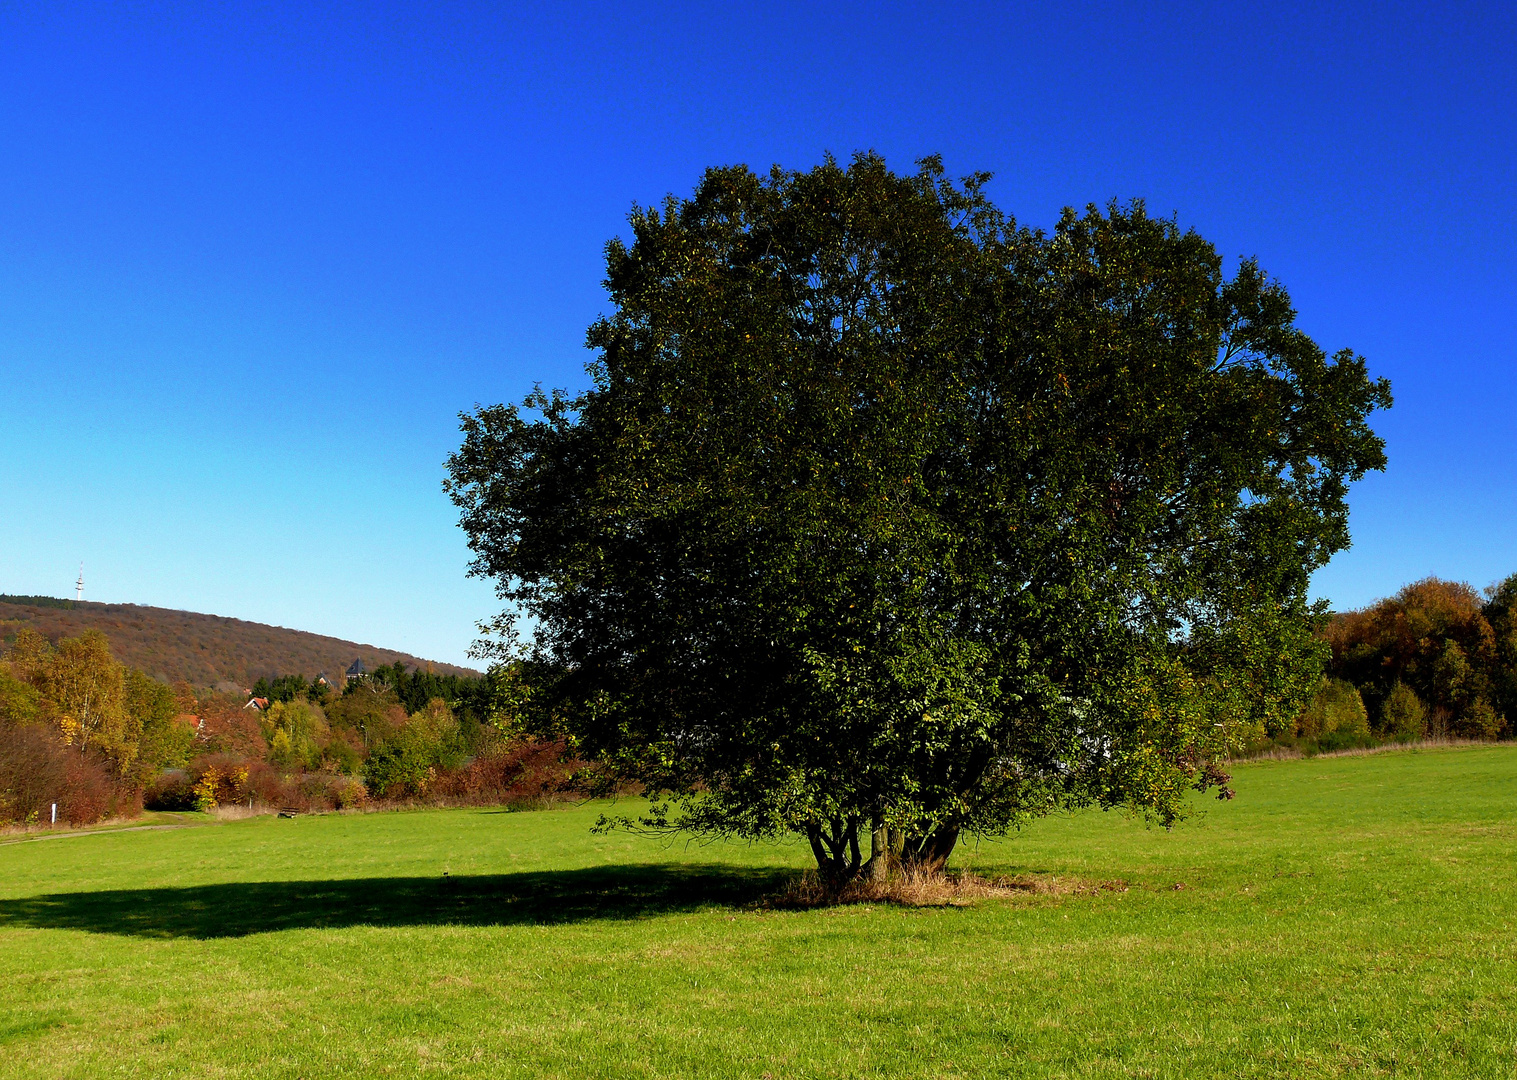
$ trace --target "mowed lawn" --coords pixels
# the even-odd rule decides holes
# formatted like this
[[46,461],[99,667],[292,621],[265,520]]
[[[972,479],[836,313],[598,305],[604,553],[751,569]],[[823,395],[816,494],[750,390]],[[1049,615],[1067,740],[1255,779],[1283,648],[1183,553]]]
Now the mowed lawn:
[[1126,888],[1043,892],[956,908],[848,907],[777,911],[754,903],[807,861],[800,846],[694,845],[588,832],[602,805],[531,814],[465,810],[250,820],[168,830],[77,835],[0,845],[0,1077],[741,1077],[1514,1076],[1517,1061],[1517,747],[1501,746],[1245,765],[1236,769],[1236,802],[1204,802],[1205,815],[1167,833],[1109,813],[1044,820],[1016,837],[960,853],[978,872],[1126,883]]

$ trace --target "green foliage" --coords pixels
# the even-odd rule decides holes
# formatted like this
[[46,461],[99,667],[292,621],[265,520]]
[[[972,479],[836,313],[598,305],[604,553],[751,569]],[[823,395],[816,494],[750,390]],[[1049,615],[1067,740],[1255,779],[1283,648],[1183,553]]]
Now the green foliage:
[[297,699],[320,695],[313,695],[313,686],[300,674],[278,675],[272,678],[262,677],[255,684],[252,690],[252,696],[269,699],[270,701],[288,703]]
[[434,698],[423,708],[411,716],[406,729],[423,744],[434,748],[432,752],[435,763],[441,768],[454,771],[461,766],[467,754],[467,748],[461,736],[459,722],[443,700]]
[[262,732],[269,746],[269,764],[288,769],[314,769],[321,763],[322,747],[328,742],[329,728],[319,706],[300,700],[287,702],[275,702],[259,716]]
[[175,722],[180,710],[174,691],[169,687],[134,669],[125,671],[125,709],[135,718],[139,732],[134,774],[139,784],[145,784],[165,768],[180,768],[187,764],[194,738],[193,729]]
[[1491,677],[1492,704],[1499,715],[1517,719],[1517,573],[1488,589],[1488,598],[1483,611],[1492,632],[1492,647],[1494,667]]
[[434,699],[414,715],[370,755],[364,765],[364,779],[369,790],[383,797],[418,796],[426,794],[441,770],[452,771],[463,767],[468,750],[460,735],[460,724],[442,699]]
[[42,696],[36,688],[15,677],[8,663],[0,662],[0,725],[26,726],[41,722]]
[[389,798],[424,795],[436,776],[437,747],[423,733],[406,726],[370,753],[364,765],[363,778],[368,789],[376,795]]
[[363,759],[356,749],[343,738],[334,736],[322,750],[322,765],[342,775],[352,776],[360,773],[363,766]]
[[398,661],[393,664],[379,667],[359,682],[348,687],[345,693],[372,692],[390,692],[409,714],[421,711],[433,700],[443,700],[453,711],[466,712],[481,720],[488,715],[491,702],[491,684],[488,678],[472,678],[449,674],[440,674],[418,668],[412,671]]
[[43,596],[0,594],[0,603],[67,610],[74,610],[76,601]]
[[1320,689],[1297,721],[1297,734],[1303,738],[1316,739],[1339,733],[1343,736],[1364,738],[1370,735],[1367,710],[1357,688],[1345,680],[1324,678]]
[[1403,742],[1422,738],[1426,732],[1426,708],[1415,692],[1404,682],[1396,681],[1382,704],[1379,728],[1386,734]]
[[365,685],[332,700],[326,710],[328,720],[333,729],[347,729],[356,733],[362,746],[371,749],[387,741],[397,729],[405,723],[406,713],[392,692],[382,690],[380,686],[363,679]]
[[1456,734],[1466,738],[1483,739],[1493,739],[1500,735],[1506,726],[1506,718],[1501,715],[1486,701],[1482,699],[1471,702],[1461,718],[1462,722],[1456,730]]
[[498,650],[510,653],[515,611],[535,619],[535,663],[560,677],[545,693],[591,752],[674,802],[654,808],[649,824],[755,838],[800,833],[829,875],[857,872],[861,829],[896,836],[906,857],[940,862],[962,831],[989,836],[1065,805],[1124,806],[1168,824],[1185,812],[1188,790],[1225,784],[1216,756],[1262,731],[1287,730],[1317,686],[1322,655],[1308,575],[1348,543],[1346,485],[1385,460],[1365,417],[1391,397],[1350,351],[1330,358],[1297,328],[1287,294],[1248,261],[1230,278],[1209,243],[1133,206],[1065,213],[1052,236],[1018,227],[984,198],[979,175],[954,186],[934,159],[904,178],[868,154],[844,168],[830,161],[808,173],[711,169],[692,198],[632,212],[632,245],[607,245],[613,314],[591,328],[595,387],[577,398],[543,394],[466,415],[447,484],[477,557],[472,572],[493,578],[512,609],[496,622]]

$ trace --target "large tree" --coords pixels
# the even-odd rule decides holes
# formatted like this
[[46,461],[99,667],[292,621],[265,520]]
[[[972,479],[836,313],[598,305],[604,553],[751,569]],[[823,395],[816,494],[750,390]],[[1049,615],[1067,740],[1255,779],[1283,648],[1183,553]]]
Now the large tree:
[[612,314],[591,327],[593,387],[575,397],[553,392],[467,414],[446,483],[477,556],[471,572],[493,578],[510,607],[495,624],[509,647],[516,617],[531,619],[531,646],[587,747],[656,797],[650,824],[744,837],[802,834],[834,881],[901,859],[940,866],[961,833],[992,834],[1066,805],[1126,806],[1169,823],[1184,811],[1190,790],[1226,785],[1214,762],[1231,741],[1261,727],[1284,729],[1321,679],[1308,575],[1348,543],[1346,485],[1385,460],[1366,416],[1391,396],[1347,350],[1330,358],[1295,326],[1288,296],[1249,261],[1229,277],[1211,244],[1133,205],[1065,213],[1051,235],[1019,227],[985,198],[982,175],[953,184],[933,158],[905,177],[863,154],[845,168],[830,160],[808,172],[711,169],[690,198],[631,213],[632,241],[606,247]]

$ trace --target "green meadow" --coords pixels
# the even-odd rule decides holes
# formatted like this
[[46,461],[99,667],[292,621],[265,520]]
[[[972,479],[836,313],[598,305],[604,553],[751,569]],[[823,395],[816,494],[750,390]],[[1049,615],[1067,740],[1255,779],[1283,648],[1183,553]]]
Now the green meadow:
[[1494,746],[1249,764],[1235,768],[1237,800],[1199,804],[1200,815],[1168,832],[1098,811],[1051,819],[1003,841],[959,850],[956,865],[1043,883],[1043,889],[959,907],[911,908],[877,904],[790,911],[761,903],[808,861],[803,847],[689,843],[588,832],[602,804],[526,814],[472,809],[245,820],[26,839],[0,839],[0,1077],[1030,1077],[1363,1076],[1512,1077],[1517,1058],[1517,747]]

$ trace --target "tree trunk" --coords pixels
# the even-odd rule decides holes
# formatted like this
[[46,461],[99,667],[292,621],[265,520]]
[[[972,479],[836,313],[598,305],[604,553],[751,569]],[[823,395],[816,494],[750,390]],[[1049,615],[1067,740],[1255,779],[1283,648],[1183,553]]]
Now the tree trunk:
[[888,829],[880,818],[876,817],[871,832],[871,851],[869,860],[865,865],[866,876],[877,882],[884,882],[890,877],[893,862]]
[[862,863],[858,832],[862,824],[859,820],[834,818],[825,830],[818,821],[807,825],[807,835],[818,863],[818,869],[831,888],[838,889],[858,876]]
[[943,826],[929,834],[905,839],[902,861],[919,872],[936,873],[941,872],[957,842],[960,830],[955,826]]
[[813,823],[807,826],[807,836],[816,859],[820,873],[825,877],[829,875],[831,860],[824,844],[822,831],[819,824]]

